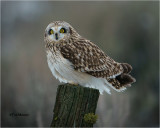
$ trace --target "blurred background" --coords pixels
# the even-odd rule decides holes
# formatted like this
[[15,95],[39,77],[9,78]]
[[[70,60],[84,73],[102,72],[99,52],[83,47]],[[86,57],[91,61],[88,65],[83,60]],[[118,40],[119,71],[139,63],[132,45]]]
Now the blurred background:
[[[81,35],[97,44],[102,50],[116,61],[121,62],[127,62],[133,66],[132,74],[138,81],[135,83],[123,93],[119,93],[112,91],[112,95],[104,94],[100,96],[97,108],[98,119],[94,127],[147,127],[159,126],[159,1],[146,1],[142,2],[138,1],[133,2],[125,1],[114,2],[110,1],[98,2],[59,2],[53,1],[47,2],[41,1],[16,2],[2,1],[1,4],[1,73],[1,126],[27,127],[49,127],[52,120],[57,87],[60,83],[52,75],[48,67],[46,57],[44,46],[44,30],[51,21],[62,20],[69,22],[77,31]],[[15,113],[30,114],[27,116],[10,116],[11,113]]]

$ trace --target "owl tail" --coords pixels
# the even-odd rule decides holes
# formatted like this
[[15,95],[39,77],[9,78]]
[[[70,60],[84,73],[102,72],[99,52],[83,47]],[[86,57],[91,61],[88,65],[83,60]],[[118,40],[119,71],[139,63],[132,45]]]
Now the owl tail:
[[123,68],[123,73],[119,75],[114,78],[110,78],[106,80],[110,83],[110,86],[114,89],[119,92],[124,90],[127,88],[125,87],[131,86],[132,83],[136,82],[136,79],[132,77],[129,73],[130,73],[132,69],[131,65],[130,65],[126,63],[123,63],[121,64]]
[[121,63],[121,65],[123,68],[123,73],[127,73],[128,75],[132,70],[132,66],[127,63]]

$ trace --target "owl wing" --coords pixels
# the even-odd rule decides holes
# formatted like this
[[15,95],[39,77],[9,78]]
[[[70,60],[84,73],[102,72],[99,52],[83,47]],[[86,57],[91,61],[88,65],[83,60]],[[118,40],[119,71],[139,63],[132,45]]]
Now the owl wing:
[[91,75],[96,77],[111,78],[116,76],[122,73],[123,71],[121,64],[116,62],[108,56],[97,46],[90,41],[89,40],[81,39],[81,40],[73,42],[74,43],[69,43],[63,46],[60,51],[61,51],[62,56],[68,60],[73,64],[75,70],[82,72],[85,72]]

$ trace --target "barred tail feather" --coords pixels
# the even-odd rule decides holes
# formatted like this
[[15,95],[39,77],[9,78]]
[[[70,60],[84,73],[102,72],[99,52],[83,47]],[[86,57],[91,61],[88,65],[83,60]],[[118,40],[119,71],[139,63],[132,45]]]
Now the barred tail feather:
[[132,77],[132,76],[128,74],[123,73],[115,78],[117,79],[115,80],[118,80],[120,84],[125,86],[126,85],[134,83],[136,81],[135,78]]
[[131,86],[132,83],[136,82],[135,77],[134,79],[131,75],[123,73],[122,74],[113,79],[107,79],[107,80],[110,84],[112,88],[119,92],[124,91],[126,88],[127,87]]
[[127,73],[127,74],[131,72],[132,70],[132,66],[127,63],[121,63],[121,65],[123,68],[123,73]]

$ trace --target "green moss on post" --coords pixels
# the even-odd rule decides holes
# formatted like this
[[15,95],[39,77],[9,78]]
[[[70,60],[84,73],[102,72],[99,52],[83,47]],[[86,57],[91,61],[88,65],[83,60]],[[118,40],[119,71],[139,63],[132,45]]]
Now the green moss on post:
[[95,113],[87,113],[89,114],[85,114],[84,119],[85,122],[88,123],[92,124],[96,123],[98,116],[98,115],[93,114]]
[[99,96],[99,91],[96,89],[88,88],[80,86],[75,86],[67,84],[63,84],[65,85],[59,85],[57,91],[56,101],[53,112],[54,112],[53,117],[52,124],[51,122],[51,127],[93,127],[93,125],[96,121],[97,119],[97,115],[95,115],[95,113]]

